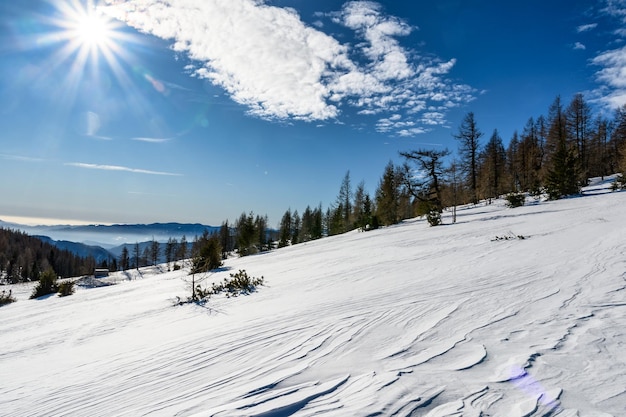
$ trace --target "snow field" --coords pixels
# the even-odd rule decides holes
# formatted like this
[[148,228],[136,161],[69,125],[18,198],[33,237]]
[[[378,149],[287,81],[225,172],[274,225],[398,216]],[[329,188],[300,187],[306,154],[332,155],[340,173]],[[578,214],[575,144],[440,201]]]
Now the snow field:
[[158,273],[147,268],[141,278],[102,288],[80,288],[71,297],[28,300],[29,289],[15,289],[19,302],[0,308],[0,413],[4,416],[288,416],[486,416],[519,417],[536,416],[626,416],[626,256],[624,212],[626,193],[605,193],[596,185],[593,195],[508,209],[502,201],[459,209],[458,223],[429,228],[424,220],[415,219],[396,226],[363,233],[354,232],[226,262],[226,270],[211,275],[205,282],[218,281],[242,268],[267,283],[252,295],[233,298],[213,297],[206,306],[174,306],[175,296],[187,296],[186,271]]

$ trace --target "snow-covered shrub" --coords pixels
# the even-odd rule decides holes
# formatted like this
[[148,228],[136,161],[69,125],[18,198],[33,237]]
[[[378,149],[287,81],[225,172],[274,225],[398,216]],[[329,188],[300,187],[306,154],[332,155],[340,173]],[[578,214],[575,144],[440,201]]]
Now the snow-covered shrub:
[[511,208],[519,207],[524,205],[525,199],[525,194],[523,193],[508,193],[505,198],[507,201],[507,206]]
[[58,295],[62,297],[67,296],[68,296],[74,293],[75,289],[74,285],[74,281],[70,280],[67,280],[58,285]]
[[441,224],[442,223],[441,214],[438,209],[431,209],[427,214],[427,220],[431,227],[432,226],[437,226]]
[[231,273],[230,278],[225,278],[222,283],[216,284],[214,283],[211,290],[211,294],[218,294],[224,292],[229,296],[246,295],[256,291],[256,287],[264,284],[264,277],[257,278],[249,276],[245,270],[240,270],[236,273]]
[[[262,276],[259,278],[249,276],[245,270],[240,270],[236,273],[231,273],[229,278],[225,278],[221,283],[213,283],[210,288],[203,289],[201,285],[195,281],[192,282],[192,295],[184,301],[179,297],[176,297],[175,305],[182,305],[186,303],[190,303],[205,304],[209,300],[211,296],[225,293],[227,297],[235,297],[239,295],[247,295],[256,291],[257,287],[264,285],[264,277]],[[202,280],[206,279],[205,276]]]
[[617,176],[611,187],[612,191],[622,190],[626,189],[626,176],[622,174]]
[[7,293],[4,289],[0,294],[0,306],[4,305],[9,304],[16,301],[16,300],[12,295],[12,290],[9,290]]

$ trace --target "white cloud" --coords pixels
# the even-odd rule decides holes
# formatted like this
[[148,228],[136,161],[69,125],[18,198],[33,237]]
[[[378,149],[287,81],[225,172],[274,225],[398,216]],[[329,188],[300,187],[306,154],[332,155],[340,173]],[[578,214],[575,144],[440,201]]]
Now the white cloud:
[[626,21],[626,0],[606,0],[606,5],[602,11],[607,14],[611,16],[619,18],[623,21]]
[[583,44],[579,42],[577,42],[573,45],[573,49],[576,50],[585,50],[586,48],[587,47]]
[[45,160],[42,160],[44,159],[25,156],[6,154],[1,154],[0,152],[0,157],[1,159],[17,161],[30,162],[41,162]]
[[590,23],[592,24],[587,24],[578,26],[577,28],[577,32],[580,33],[588,31],[595,29],[598,25],[597,23]]
[[306,26],[292,10],[264,5],[260,2],[251,0],[183,0],[175,2],[156,0],[142,0],[121,2],[109,0],[110,5],[102,9],[117,18],[142,31],[164,39],[174,39],[173,48],[204,64],[196,73],[223,87],[235,101],[249,107],[252,113],[265,118],[292,118],[310,120],[326,119],[336,117],[339,112],[335,106],[326,102],[330,90],[321,82],[330,69],[343,66],[349,62],[345,57],[345,48],[334,39],[313,28]]
[[150,143],[164,143],[169,141],[172,139],[164,138],[158,138],[140,137],[134,137],[136,138],[132,138],[132,140],[137,141],[145,142]]
[[445,122],[445,114],[438,112],[432,111],[434,112],[428,112],[424,113],[422,119],[422,123],[428,125],[443,125]]
[[402,48],[395,37],[409,35],[412,30],[410,26],[398,18],[382,15],[382,7],[377,3],[366,1],[354,1],[345,4],[342,11],[335,15],[335,21],[355,31],[366,40],[366,44],[362,45],[362,51],[370,61],[370,70],[379,80],[404,79],[414,74],[408,62],[407,52]]
[[[601,68],[596,73],[596,79],[602,86],[594,91],[594,95],[600,98],[598,99],[609,107],[614,108],[621,106],[626,105],[626,46],[620,48],[606,51],[599,53],[591,62]],[[603,12],[618,19],[621,24],[626,23],[626,0],[607,0],[607,5],[603,10]],[[614,33],[618,36],[626,36],[618,30]]]
[[593,59],[594,64],[603,67],[596,74],[597,80],[609,87],[613,91],[608,98],[611,103],[618,105],[626,104],[626,102],[620,103],[615,101],[615,97],[622,97],[626,92],[626,46],[622,48],[603,52]]
[[65,166],[70,166],[88,169],[102,170],[109,171],[115,171],[136,173],[152,175],[171,176],[182,176],[182,174],[170,173],[166,172],[154,171],[142,169],[131,168],[122,166],[110,165],[105,165],[85,163],[73,162],[75,163],[66,163]]
[[398,136],[405,137],[410,137],[426,133],[427,133],[431,130],[421,127],[416,127],[418,128],[402,129],[397,132]]
[[[101,7],[103,11],[143,32],[172,41],[174,50],[187,54],[197,65],[186,67],[193,75],[208,79],[225,89],[233,100],[248,107],[250,113],[265,119],[294,119],[308,121],[338,119],[342,108],[353,108],[362,115],[419,112],[426,107],[425,101],[436,100],[455,105],[472,99],[473,91],[470,87],[456,85],[445,78],[456,62],[452,59],[445,62],[433,57],[424,57],[402,47],[398,38],[411,34],[416,28],[399,18],[386,15],[381,5],[370,1],[353,1],[346,3],[340,11],[328,15],[316,14],[317,22],[312,26],[304,23],[295,10],[268,5],[262,0],[179,0],[175,2],[164,0],[105,0],[109,5]],[[356,41],[343,43],[321,31],[326,27],[321,20],[330,17],[333,22],[353,31]]]

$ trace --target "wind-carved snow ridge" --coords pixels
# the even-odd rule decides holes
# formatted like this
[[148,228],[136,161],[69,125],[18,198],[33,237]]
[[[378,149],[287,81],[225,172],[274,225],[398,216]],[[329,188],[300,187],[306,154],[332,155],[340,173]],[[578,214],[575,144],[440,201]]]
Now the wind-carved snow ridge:
[[[186,271],[164,272],[154,268],[132,273],[132,280],[122,273],[110,277],[117,285],[89,288],[80,286],[71,297],[28,300],[33,285],[11,287],[19,301],[0,308],[0,415],[5,416],[281,416],[557,417],[626,416],[626,254],[623,222],[626,193],[603,193],[597,184],[583,197],[508,209],[503,201],[460,208],[455,226],[444,214],[445,227],[428,227],[423,219],[414,219],[396,226],[363,233],[355,232],[285,248],[263,255],[226,261],[230,270],[244,269],[254,276],[264,276],[269,284],[248,297],[213,297],[205,309],[194,304],[172,307],[171,299],[187,295]],[[491,240],[510,231],[532,239]],[[227,268],[210,276],[216,283],[228,275]]]

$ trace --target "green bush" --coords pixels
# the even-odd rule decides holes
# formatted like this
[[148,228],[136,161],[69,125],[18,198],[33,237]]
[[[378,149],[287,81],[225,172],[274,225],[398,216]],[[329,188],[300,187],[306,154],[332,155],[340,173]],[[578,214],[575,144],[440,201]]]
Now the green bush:
[[218,294],[224,292],[229,296],[246,295],[256,291],[256,287],[264,284],[264,277],[257,278],[249,276],[245,270],[239,270],[236,274],[231,273],[230,278],[225,278],[222,283],[217,284],[213,284],[210,294]]
[[506,195],[505,199],[507,200],[507,206],[511,208],[520,207],[524,205],[525,201],[525,194],[523,193],[511,193]]
[[62,282],[58,287],[58,295],[62,297],[67,296],[73,294],[75,290],[74,281],[70,280],[69,280]]
[[17,301],[12,295],[12,290],[9,290],[7,293],[4,289],[0,294],[0,306],[6,305],[14,302]]
[[427,220],[431,227],[432,226],[437,226],[441,224],[442,224],[441,213],[436,209],[431,209],[427,214]]
[[201,285],[192,281],[192,296],[183,301],[180,297],[176,297],[175,305],[182,305],[186,303],[192,303],[203,304],[207,302],[211,296],[225,293],[227,297],[236,297],[239,295],[247,295],[256,291],[257,287],[264,285],[264,277],[257,278],[249,276],[245,270],[240,270],[236,273],[231,273],[229,278],[225,278],[221,283],[213,283],[210,288],[203,289]]
[[58,290],[57,280],[57,276],[53,269],[49,269],[44,272],[40,274],[39,281],[37,285],[34,289],[32,294],[30,298],[32,299],[41,297],[47,295],[56,293]]

